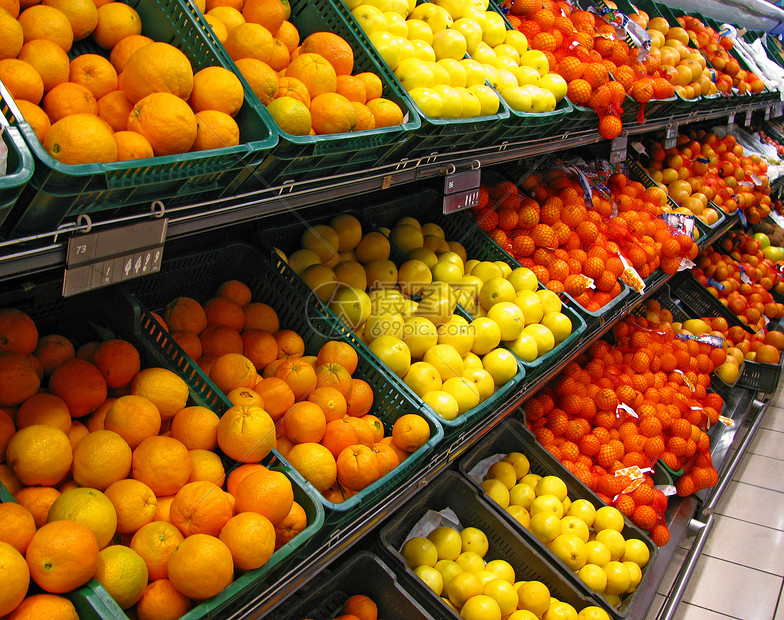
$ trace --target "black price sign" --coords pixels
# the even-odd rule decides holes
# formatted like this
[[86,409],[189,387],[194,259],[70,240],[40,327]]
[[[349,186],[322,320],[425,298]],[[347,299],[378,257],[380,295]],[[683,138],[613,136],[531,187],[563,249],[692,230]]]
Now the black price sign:
[[481,181],[481,171],[478,169],[471,170],[450,174],[445,177],[443,207],[443,213],[447,214],[471,208],[478,205],[479,199],[479,188]]
[[625,134],[621,136],[617,137],[611,141],[609,160],[612,165],[626,161],[627,153],[628,138]]
[[677,143],[678,127],[677,125],[671,125],[667,127],[665,136],[664,145],[665,149],[667,149],[675,147]]
[[63,285],[63,296],[69,296],[150,274],[160,270],[168,220],[163,218],[158,220],[141,222],[133,225],[74,236],[69,239],[66,260],[66,267]]

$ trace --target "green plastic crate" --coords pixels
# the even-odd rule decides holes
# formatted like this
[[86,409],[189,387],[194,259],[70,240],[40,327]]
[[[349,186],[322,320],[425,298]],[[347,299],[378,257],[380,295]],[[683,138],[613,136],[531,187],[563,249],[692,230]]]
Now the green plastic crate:
[[[518,358],[518,374],[504,385],[499,387],[492,396],[472,409],[452,420],[445,420],[439,416],[397,376],[390,372],[370,350],[367,345],[332,312],[325,304],[318,300],[301,278],[286,264],[272,248],[276,247],[288,253],[299,248],[299,241],[303,228],[301,223],[266,227],[260,233],[260,241],[266,248],[274,268],[292,288],[311,298],[314,309],[319,313],[320,321],[332,326],[360,352],[382,368],[389,379],[406,398],[413,401],[420,410],[435,418],[447,434],[469,427],[478,420],[497,413],[497,408],[520,386],[525,376],[525,369]],[[392,245],[390,259],[398,266],[406,260],[403,254]],[[373,229],[362,213],[352,212],[362,223],[363,233],[369,232]],[[330,217],[308,218],[308,224],[327,223]],[[456,313],[462,312],[458,305]]]
[[[510,416],[484,436],[460,461],[458,466],[460,471],[476,488],[478,492],[485,493],[479,483],[468,474],[480,461],[497,454],[507,454],[511,452],[520,452],[528,458],[531,473],[543,476],[554,475],[562,479],[567,486],[569,500],[586,499],[598,509],[605,503],[589,488],[539,444],[520,418]],[[615,617],[626,617],[636,595],[636,591],[624,596],[620,606],[613,608],[603,596],[592,591],[558,558],[541,542],[495,502],[489,501],[497,513],[510,524],[540,553],[561,571],[585,596],[591,596],[602,599],[603,606],[607,609],[612,609]],[[632,523],[628,518],[624,517],[624,527],[622,533],[625,539],[635,538],[640,540],[649,548],[650,560],[643,569],[643,581],[654,562],[658,551],[657,547],[643,531]]]
[[[108,217],[146,210],[152,201],[161,200],[166,205],[200,202],[232,195],[246,177],[266,159],[269,152],[278,142],[278,133],[265,110],[259,109],[252,91],[246,85],[244,104],[235,118],[240,128],[241,145],[206,151],[163,156],[140,160],[72,165],[61,164],[47,153],[4,88],[0,88],[3,114],[22,134],[36,161],[36,167],[22,198],[6,222],[5,233],[13,237],[55,229],[65,220],[86,213]],[[143,34],[155,40],[170,43],[185,53],[196,71],[209,66],[227,66],[218,50],[203,35],[199,26],[177,0],[121,0],[138,11],[143,23]],[[75,43],[70,53],[72,58],[83,53],[96,53],[108,58],[108,54],[89,37]]]
[[495,135],[500,123],[506,124],[510,116],[509,110],[502,98],[497,114],[464,119],[444,119],[427,116],[416,104],[402,86],[396,76],[379,54],[342,0],[326,0],[336,11],[340,19],[372,57],[376,59],[385,78],[394,85],[398,91],[404,95],[421,119],[421,127],[414,131],[414,136],[411,140],[391,154],[391,161],[396,161],[404,158],[413,159],[439,154],[444,155],[459,150],[469,150],[495,144]]
[[[365,379],[374,389],[374,403],[370,412],[381,420],[388,436],[396,419],[407,413],[421,413],[430,426],[431,437],[428,442],[413,453],[399,466],[379,480],[341,503],[329,502],[295,471],[291,474],[303,487],[316,496],[321,504],[330,511],[327,517],[328,523],[333,523],[379,499],[396,488],[429,456],[443,437],[443,431],[434,412],[421,410],[421,405],[406,392],[402,392],[367,352],[352,341],[343,337],[341,330],[316,312],[311,300],[305,295],[298,294],[288,281],[273,272],[264,256],[256,249],[244,244],[233,244],[224,247],[200,251],[164,261],[160,272],[128,283],[129,287],[147,308],[161,308],[174,298],[183,295],[204,301],[213,296],[218,286],[226,280],[237,279],[249,286],[253,294],[253,300],[267,303],[275,309],[280,320],[281,328],[292,329],[303,337],[307,354],[316,354],[321,346],[329,340],[346,340],[357,349],[359,362],[355,377]],[[286,464],[285,458],[279,457]]]
[[[342,174],[370,168],[393,162],[392,154],[399,151],[414,135],[421,125],[420,117],[400,87],[389,79],[380,66],[380,59],[368,52],[363,42],[328,0],[297,0],[291,3],[290,21],[296,26],[302,40],[314,32],[327,31],[339,35],[350,44],[354,52],[354,73],[371,72],[379,76],[382,82],[382,96],[398,104],[404,115],[404,122],[400,125],[357,132],[315,136],[295,136],[282,131],[269,116],[264,107],[253,94],[254,105],[262,108],[271,125],[276,127],[280,138],[270,157],[258,165],[237,193],[248,192],[270,186]],[[239,75],[239,71],[202,16],[188,0],[180,0],[200,25],[215,47],[219,49],[224,62]]]
[[33,174],[34,164],[32,155],[24,140],[18,127],[11,127],[4,117],[0,116],[0,131],[2,131],[2,137],[7,149],[6,174],[0,177],[0,226],[3,224]]
[[[513,269],[520,267],[519,263],[472,222],[464,212],[444,215],[440,209],[441,195],[434,190],[425,189],[415,195],[407,196],[378,205],[363,210],[367,217],[376,227],[381,226],[392,228],[398,219],[405,216],[419,217],[423,221],[435,222],[445,231],[448,240],[458,241],[466,248],[468,258],[483,261],[503,261]],[[581,313],[585,311],[567,293],[558,293],[563,305],[561,310],[572,321],[572,332],[569,337],[547,353],[530,362],[520,360],[529,375],[535,369],[548,367],[552,359],[566,355],[577,345],[586,328],[586,322]],[[466,310],[466,317],[469,321],[475,318]],[[546,288],[539,282],[539,291]]]

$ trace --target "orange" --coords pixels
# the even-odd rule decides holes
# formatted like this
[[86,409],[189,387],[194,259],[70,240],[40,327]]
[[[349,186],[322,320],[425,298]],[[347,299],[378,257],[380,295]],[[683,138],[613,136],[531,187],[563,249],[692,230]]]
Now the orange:
[[423,417],[416,414],[405,414],[396,420],[393,426],[392,435],[393,441],[398,447],[407,452],[414,452],[423,445],[430,439],[430,429],[428,423]]
[[115,508],[109,499],[100,491],[89,488],[73,487],[62,492],[52,505],[47,516],[47,522],[61,521],[65,520],[78,522],[86,527],[93,533],[100,548],[104,548],[110,542],[116,531],[117,519]]
[[233,496],[235,495],[237,487],[242,480],[249,475],[257,471],[267,471],[266,467],[260,464],[252,463],[247,463],[234,468],[228,475],[226,488],[228,493]]
[[70,61],[70,68],[69,81],[85,86],[97,100],[109,93],[117,89],[118,83],[117,73],[108,59],[96,54],[82,54]]
[[212,29],[214,37],[222,44],[224,44],[228,35],[228,30],[224,22],[213,15],[204,14],[204,19]]
[[337,87],[336,92],[345,97],[352,102],[357,102],[363,104],[366,102],[366,94],[364,81],[354,76],[346,75],[338,75],[337,80]]
[[97,568],[99,556],[99,548],[94,535],[88,528],[79,523],[71,521],[56,521],[44,525],[36,531],[27,549],[26,557],[32,579],[44,590],[51,593],[64,593],[79,587],[92,578]]
[[170,522],[170,513],[171,505],[174,499],[174,495],[165,497],[158,498],[156,510],[153,521],[161,521]]
[[345,367],[337,363],[327,363],[318,366],[315,371],[317,380],[317,387],[332,387],[336,389],[346,398],[350,395],[353,383],[351,375]]
[[292,486],[290,481],[283,473],[274,471],[259,471],[251,473],[237,485],[235,508],[237,512],[256,512],[268,518],[274,525],[283,520],[289,513],[294,499]]
[[21,505],[14,502],[5,502],[0,504],[0,541],[10,544],[23,555],[36,529],[35,519],[28,509]]
[[207,319],[207,325],[221,325],[233,328],[239,331],[243,329],[245,317],[242,305],[228,297],[218,296],[210,299],[204,304],[204,308]]
[[[95,115],[78,113],[68,116],[54,123],[45,136],[43,145],[47,152],[54,158],[62,163],[75,165],[85,163],[109,163],[117,160],[117,147],[112,134],[112,130],[107,123]],[[55,87],[52,92],[60,87]]]
[[294,394],[296,400],[300,400],[304,398],[316,387],[317,383],[316,373],[312,366],[300,358],[290,358],[285,360],[279,365],[275,371],[275,376],[284,380],[291,389]]
[[279,322],[277,314],[273,308],[266,304],[258,302],[253,302],[243,306],[244,318],[243,330],[252,330],[256,329],[274,333],[279,330]]
[[[137,102],[129,116],[127,128],[144,136],[150,143],[156,156],[188,152],[196,139],[197,133],[197,121],[193,112],[186,102],[172,94],[164,92],[157,92],[147,96]],[[154,45],[154,43],[140,50],[133,57]]]
[[[208,11],[206,15],[220,20],[224,25],[229,35],[234,28],[246,22],[240,11],[232,6],[216,6]],[[225,41],[221,41],[223,42],[225,47]]]
[[194,87],[194,78],[192,66],[185,54],[170,44],[158,42],[154,42],[140,48],[130,56],[123,71],[122,87],[130,101],[135,103],[154,93],[169,93],[186,101],[190,96]]
[[326,59],[333,67],[338,76],[343,75],[348,76],[352,73],[354,60],[353,51],[351,47],[342,37],[330,32],[315,32],[307,37],[302,43],[301,48],[301,54],[315,53]]
[[294,405],[285,415],[283,419],[283,426],[286,435],[293,443],[319,442],[324,435],[327,425],[325,415],[318,405],[308,401],[302,401]]
[[8,58],[0,60],[0,79],[15,99],[25,100],[35,104],[40,102],[44,92],[44,85],[41,77],[33,66],[22,60]]
[[326,427],[323,439],[321,441],[322,445],[326,447],[336,459],[344,449],[352,445],[362,443],[369,439],[367,435],[361,436],[363,429],[361,426],[353,423],[351,418],[342,418],[344,419],[334,420],[329,422]]
[[36,620],[40,618],[46,618],[49,620],[80,620],[77,612],[72,602],[66,598],[62,596],[51,594],[37,594],[26,597],[23,601],[8,618],[11,620]]
[[73,451],[73,476],[75,481],[82,486],[103,490],[113,483],[126,477],[131,470],[132,458],[132,452],[126,441],[118,434],[109,430],[99,430],[89,434],[77,444]]
[[[400,463],[407,459],[410,453],[402,449],[393,441],[392,435],[385,437],[376,445],[384,446],[394,451],[398,459],[399,464]],[[385,458],[387,455],[384,455]]]
[[93,39],[101,47],[108,50],[113,48],[116,44],[124,38],[131,35],[140,35],[142,30],[142,21],[138,14],[132,7],[120,2],[110,2],[98,7],[98,23],[92,34]]
[[40,379],[32,362],[28,357],[14,353],[0,353],[0,406],[11,407],[18,405],[37,392],[40,385]]
[[83,438],[90,434],[90,431],[85,424],[83,424],[77,420],[72,420],[71,427],[66,433],[73,450]]
[[141,159],[152,158],[154,155],[152,147],[146,139],[138,133],[129,131],[118,131],[114,136],[118,152],[117,161],[127,161]]
[[219,593],[232,582],[234,574],[233,558],[230,550],[222,541],[215,537],[203,534],[196,534],[188,537],[179,544],[170,558],[168,564],[169,579],[174,587],[182,594],[192,599],[203,600]]
[[290,63],[285,75],[299,80],[305,84],[312,99],[323,93],[334,93],[337,86],[337,75],[334,68],[323,56],[313,53],[302,53]]
[[244,463],[257,462],[266,457],[275,445],[275,425],[267,412],[259,407],[249,406],[234,406],[227,410],[220,419],[217,436],[219,446],[228,457]]
[[18,59],[26,62],[34,68],[42,79],[45,93],[57,85],[68,81],[70,69],[68,54],[58,45],[47,39],[35,39],[25,43],[18,55]]
[[0,352],[10,352],[25,355],[30,355],[35,351],[38,339],[38,332],[34,322],[27,314],[12,308],[0,309]]
[[242,332],[241,336],[243,343],[243,353],[253,364],[257,371],[262,371],[268,365],[277,359],[278,351],[278,346],[276,341],[272,334],[263,330],[250,330]]
[[241,281],[235,280],[229,280],[222,283],[216,291],[216,296],[226,297],[233,300],[242,307],[245,306],[251,302],[252,293],[249,287]]
[[278,85],[277,98],[288,97],[295,99],[303,103],[309,109],[311,101],[311,97],[305,84],[299,80],[289,76],[278,78]]
[[333,387],[317,387],[308,395],[308,401],[314,403],[320,407],[325,415],[326,423],[341,419],[346,415],[347,407],[346,399],[340,391]]
[[348,614],[356,616],[360,620],[377,620],[378,616],[378,608],[374,601],[365,595],[353,595],[346,600],[343,606],[342,610],[344,614]]
[[240,512],[226,523],[220,531],[219,539],[225,543],[232,555],[234,566],[241,570],[252,570],[263,566],[271,557],[275,549],[276,529],[268,518],[255,512]]
[[231,7],[240,12],[244,3],[244,0],[205,0],[205,9],[209,11],[216,7]]
[[188,331],[199,334],[204,330],[207,325],[206,314],[200,303],[193,299],[186,297],[178,297],[171,301],[165,308],[164,317],[166,323],[171,331]]
[[25,597],[28,590],[30,577],[30,570],[21,553],[10,544],[0,541],[0,578],[4,586],[0,591],[0,614],[8,614],[18,607]]
[[326,447],[317,443],[302,443],[294,446],[289,452],[286,459],[298,472],[320,492],[323,493],[335,484],[337,477],[337,469],[335,458]]
[[343,449],[336,459],[338,475],[338,480],[341,485],[353,491],[360,491],[379,479],[379,469],[376,454],[371,448],[363,444],[354,444]]
[[135,532],[129,544],[130,548],[140,555],[145,562],[150,580],[166,579],[168,575],[167,564],[169,559],[174,550],[184,538],[182,534],[173,524],[162,521],[153,521],[143,526]]
[[290,54],[285,44],[277,39],[273,39],[273,44],[272,53],[268,63],[273,70],[278,71],[283,71],[287,68],[290,61]]
[[117,544],[103,549],[99,554],[99,561],[94,578],[109,594],[121,609],[129,609],[140,599],[146,587],[148,580],[148,574],[146,566],[141,556],[125,545]]
[[284,132],[290,135],[297,136],[309,135],[311,130],[311,114],[306,104],[299,100],[288,96],[279,96],[268,104],[268,111],[279,128]]
[[224,45],[232,60],[239,60],[245,58],[253,58],[269,64],[272,58],[274,44],[272,35],[269,30],[260,24],[252,23],[242,23],[229,30],[228,36]]
[[356,101],[352,101],[352,105],[357,113],[357,123],[354,128],[354,131],[361,131],[373,129],[375,128],[375,119],[369,108],[365,105]]
[[223,526],[232,516],[232,504],[228,495],[219,487],[208,481],[195,481],[184,485],[176,494],[170,509],[170,520],[186,537],[196,534],[208,534],[216,537]]
[[384,438],[384,428],[383,424],[379,418],[373,415],[366,415],[359,418],[363,421],[367,423],[371,430],[373,434],[373,441],[377,442]]
[[277,73],[266,63],[260,60],[253,58],[242,58],[235,62],[238,69],[262,104],[267,105],[273,98],[277,96],[279,88],[279,81]]
[[[0,7],[7,12],[15,19],[18,17],[20,9],[20,4],[19,0],[4,0],[0,3]],[[31,4],[36,4],[39,2],[35,1]]]
[[374,397],[372,389],[368,383],[360,379],[352,378],[352,384],[351,391],[346,399],[348,407],[347,414],[353,417],[361,417],[369,413],[373,405]]
[[278,358],[298,358],[304,356],[304,342],[301,336],[294,331],[285,329],[277,331],[273,334],[278,344],[279,349]]
[[56,368],[49,380],[49,390],[54,394],[60,397],[65,401],[72,416],[79,417],[91,412],[106,401],[107,391],[107,386],[103,375],[97,367],[89,362],[79,359],[72,359]]
[[69,52],[72,46],[74,37],[70,21],[62,11],[52,7],[41,5],[36,5],[25,9],[19,16],[18,20],[23,29],[25,42],[36,39],[48,39],[59,45],[65,52]]
[[132,459],[132,477],[143,482],[150,487],[157,496],[166,496],[174,494],[187,483],[191,473],[192,467],[188,449],[180,442],[174,438],[163,436],[153,436],[145,439],[134,449]]
[[0,410],[0,462],[5,462],[5,453],[7,445],[9,441],[16,431],[16,427],[13,418],[3,410]]
[[307,515],[303,507],[294,500],[291,509],[286,517],[275,525],[275,550],[276,550],[288,543],[306,528],[308,524],[307,519]]
[[32,425],[17,431],[8,444],[6,450],[6,460],[15,477],[23,484],[28,486],[37,485],[46,485],[53,486],[60,482],[68,471],[72,461],[72,455],[69,441],[65,433],[53,427],[41,425]]
[[98,341],[91,341],[82,345],[77,349],[76,353],[76,357],[87,361],[91,361],[94,352],[101,343]]
[[218,110],[233,117],[239,112],[244,100],[244,94],[242,84],[237,76],[227,69],[216,66],[211,66],[198,71],[193,77],[193,88],[189,102],[194,111],[198,113],[204,110]]
[[273,33],[277,32],[286,18],[286,11],[284,4],[281,0],[245,0],[242,9],[242,13],[247,22],[258,24],[266,28],[269,32]]
[[328,92],[315,96],[311,103],[312,127],[318,135],[341,133],[347,133],[353,130],[357,123],[358,119],[357,113],[350,101],[344,95]]
[[319,351],[317,361],[318,366],[328,363],[334,363],[342,365],[351,375],[355,372],[358,362],[358,357],[354,348],[349,344],[345,342],[336,340],[332,340],[324,344]]
[[295,25],[291,22],[286,20],[280,26],[277,32],[274,33],[274,38],[284,43],[290,54],[300,43],[300,35]]
[[75,350],[72,342],[63,336],[55,334],[51,334],[40,338],[34,354],[41,363],[44,373],[48,376],[56,367],[69,360],[75,357]]
[[206,450],[198,449],[189,451],[192,467],[190,476],[187,482],[203,481],[207,481],[222,487],[225,480],[225,471],[220,456],[213,452]]
[[117,388],[129,385],[140,369],[140,357],[137,349],[127,341],[118,339],[111,339],[100,344],[93,355],[92,362],[103,374],[108,387]]
[[159,410],[153,402],[143,396],[132,394],[118,398],[108,410],[104,422],[104,429],[117,433],[127,442],[131,449],[135,449],[146,438],[156,436],[160,430],[162,419]]
[[110,500],[114,506],[117,514],[117,533],[133,533],[143,526],[154,520],[157,509],[157,499],[154,493],[146,484],[134,479],[123,479],[112,484],[103,492]]
[[139,620],[168,620],[172,618],[179,618],[186,614],[191,608],[191,601],[177,590],[168,579],[159,579],[149,583],[136,606],[136,615]]
[[210,370],[209,377],[221,391],[225,394],[236,388],[253,388],[257,381],[257,371],[252,361],[246,357],[240,354],[230,353],[219,357],[212,366]]
[[217,432],[220,419],[213,411],[201,406],[185,407],[173,417],[171,425],[171,436],[179,441],[189,450],[201,449],[208,450],[214,450],[217,446]]
[[16,103],[25,121],[30,125],[38,139],[42,142],[46,133],[51,126],[50,120],[44,111],[38,106],[29,102],[19,99]]
[[221,325],[211,325],[201,332],[199,337],[202,345],[204,355],[212,355],[217,357],[228,353],[237,353],[241,354],[243,349],[242,340],[238,330]]
[[365,72],[354,75],[365,83],[366,101],[368,102],[374,99],[381,97],[383,89],[383,84],[379,76],[370,72]]
[[107,413],[112,404],[116,401],[116,398],[106,398],[108,399],[90,415],[87,421],[87,427],[90,432],[94,432],[97,430],[103,430]]
[[202,345],[198,335],[191,332],[179,331],[171,332],[171,336],[189,357],[193,360],[199,359],[203,353]]
[[264,401],[264,408],[275,423],[280,420],[295,402],[295,397],[290,387],[281,379],[277,377],[269,377],[261,380],[256,386],[254,390],[261,395]]
[[41,424],[57,428],[65,433],[69,432],[72,420],[66,402],[59,397],[46,393],[39,393],[33,395],[20,406],[16,415],[16,428],[20,429],[35,424]]
[[189,391],[187,383],[175,373],[163,368],[148,368],[137,373],[132,382],[131,389],[132,394],[142,396],[150,400],[158,408],[162,420],[167,420],[172,418],[186,406],[189,395]]
[[43,108],[50,120],[54,123],[70,115],[79,114],[86,114],[97,115],[99,111],[98,102],[89,90],[83,85],[64,82],[53,87],[46,95],[43,100]]
[[371,447],[375,453],[379,469],[379,478],[381,478],[398,466],[400,462],[398,454],[393,447],[388,444],[376,443]]
[[368,99],[367,105],[374,117],[375,121],[375,128],[381,128],[403,124],[403,112],[397,104],[385,98],[378,97],[374,99]]
[[133,34],[123,38],[112,47],[109,59],[118,74],[123,71],[128,60],[132,54],[140,48],[148,44],[153,43],[153,39],[140,34]]
[[19,490],[14,493],[14,499],[21,505],[28,509],[33,516],[35,521],[36,527],[40,527],[45,524],[49,509],[54,502],[61,494],[58,490],[52,487],[26,487]]
[[0,481],[5,487],[8,492],[12,494],[15,494],[22,489],[22,485],[16,478],[7,464],[3,463],[0,466]]
[[98,13],[97,8],[93,0],[43,0],[42,4],[53,7],[63,12],[71,24],[74,40],[80,40],[85,38],[90,35],[98,24]]
[[214,110],[204,110],[196,114],[197,126],[197,134],[190,151],[203,151],[221,148],[237,146],[240,142],[240,132],[239,127],[232,117],[220,111]]

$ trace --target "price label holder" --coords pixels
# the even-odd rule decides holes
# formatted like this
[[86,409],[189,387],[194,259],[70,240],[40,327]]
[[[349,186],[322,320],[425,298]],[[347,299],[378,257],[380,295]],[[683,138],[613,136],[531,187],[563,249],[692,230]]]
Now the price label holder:
[[772,115],[775,119],[783,115],[784,113],[784,104],[780,103],[778,103],[773,106],[772,111]]
[[666,129],[664,144],[665,149],[674,148],[677,142],[678,128],[678,124],[669,124]]
[[164,242],[166,237],[168,218],[163,218],[150,221],[146,221],[127,226],[69,237],[66,259],[66,266],[63,284],[63,296],[67,297],[98,288],[150,274],[159,271],[161,266]]
[[752,110],[747,110],[745,115],[744,124],[747,127],[751,126],[752,122]]
[[454,171],[454,166],[446,173],[444,184],[443,213],[448,214],[474,207],[479,204],[479,189],[481,181],[481,172],[478,163],[472,169],[459,172]]
[[609,160],[611,164],[617,164],[625,161],[627,156],[628,135],[622,135],[612,139],[610,146],[610,155]]
[[735,128],[735,114],[730,114],[729,116],[728,114],[727,125],[727,132],[728,134],[732,134],[734,132]]
[[764,109],[764,120],[767,121],[771,118],[771,108],[770,106]]

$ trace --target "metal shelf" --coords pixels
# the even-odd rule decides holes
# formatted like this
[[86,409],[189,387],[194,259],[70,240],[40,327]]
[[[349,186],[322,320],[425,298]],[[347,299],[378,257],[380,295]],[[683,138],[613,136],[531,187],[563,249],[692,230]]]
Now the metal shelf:
[[[427,156],[348,174],[281,185],[217,200],[170,207],[159,201],[152,202],[149,210],[114,219],[94,221],[88,216],[82,215],[52,231],[45,231],[35,235],[0,242],[0,280],[65,266],[67,240],[70,235],[130,224],[146,219],[164,216],[169,218],[166,241],[193,234],[337,200],[377,192],[427,179],[433,179],[455,170],[489,166],[550,154],[555,152],[605,141],[594,127],[587,130],[573,131],[534,141],[505,142],[494,146]],[[693,112],[627,126],[623,135],[634,136],[671,127],[713,120],[769,107],[772,102],[750,102],[736,103],[729,109]]]

